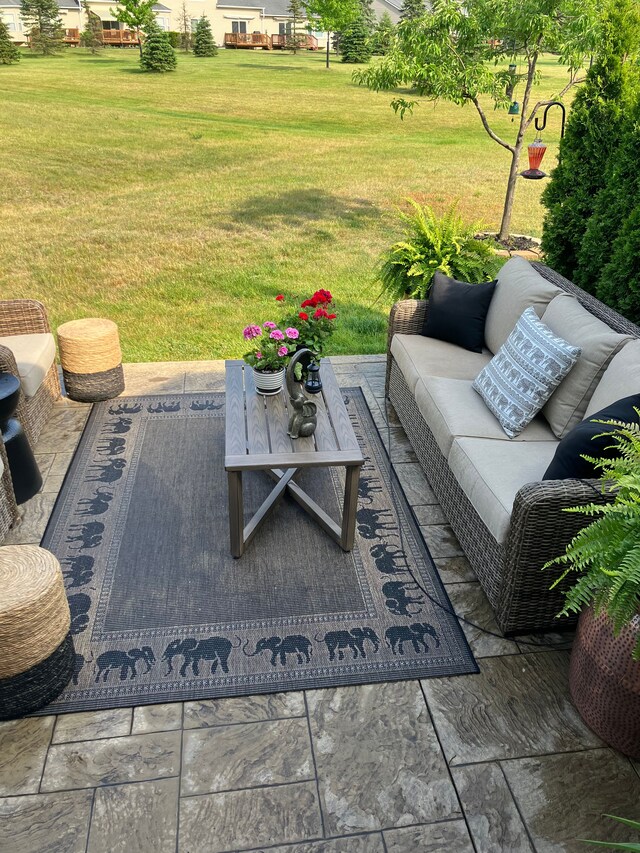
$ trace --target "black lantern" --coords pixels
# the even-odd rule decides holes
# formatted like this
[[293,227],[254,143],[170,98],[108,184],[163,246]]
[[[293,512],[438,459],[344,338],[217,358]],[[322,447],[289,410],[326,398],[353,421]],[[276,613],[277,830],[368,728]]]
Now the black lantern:
[[309,363],[309,364],[306,370],[306,378],[304,387],[308,394],[316,394],[322,391],[322,382],[320,376],[320,365],[314,360]]

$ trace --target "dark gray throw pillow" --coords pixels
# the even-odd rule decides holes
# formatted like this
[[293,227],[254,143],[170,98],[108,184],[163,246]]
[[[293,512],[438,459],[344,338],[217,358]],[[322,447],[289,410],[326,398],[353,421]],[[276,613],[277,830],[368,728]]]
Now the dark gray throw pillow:
[[635,409],[640,409],[640,394],[635,394],[617,401],[585,419],[570,431],[558,444],[554,457],[544,475],[543,480],[581,479],[599,478],[600,472],[594,468],[592,463],[583,458],[583,454],[596,458],[613,458],[620,456],[610,435],[617,427],[596,421],[616,421],[624,423],[640,423],[640,419]]
[[450,278],[440,271],[435,271],[430,291],[428,308],[422,331],[423,335],[452,343],[474,352],[482,353],[485,342],[484,328],[487,315],[497,281],[478,284],[470,284]]

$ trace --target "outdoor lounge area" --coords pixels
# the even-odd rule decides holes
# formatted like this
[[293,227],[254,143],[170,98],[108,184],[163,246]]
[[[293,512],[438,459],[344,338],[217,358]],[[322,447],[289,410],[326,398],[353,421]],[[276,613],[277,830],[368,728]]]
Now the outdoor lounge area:
[[640,0],[522,2],[518,0],[275,0],[262,4],[186,0],[174,6],[140,0],[0,0],[0,149],[4,156],[0,227],[0,853],[580,853],[591,848],[640,851]]
[[[158,625],[163,603],[154,599],[153,585],[176,584],[175,597],[185,607],[180,577],[189,571],[172,572],[162,548],[187,525],[206,538],[194,500],[215,488],[208,478],[181,486],[169,469],[170,495],[140,463],[127,512],[141,547],[126,554],[127,573],[137,572],[146,550],[157,548],[145,591],[134,586],[108,603],[106,617],[89,615],[89,601],[101,581],[96,569],[104,527],[82,528],[91,513],[106,522],[107,510],[85,498],[66,553],[56,530],[70,489],[75,485],[83,446],[95,439],[111,463],[125,457],[115,452],[126,427],[152,439],[155,456],[163,453],[167,432],[154,432],[154,419],[162,418],[177,442],[190,440],[176,419],[180,401],[188,402],[191,432],[220,420],[222,394],[232,381],[223,361],[124,364],[124,394],[93,407],[62,396],[54,402],[35,444],[35,457],[44,481],[36,495],[24,503],[0,550],[42,543],[61,555],[76,649],[75,675],[61,701],[33,715],[0,723],[0,849],[15,851],[201,851],[288,850],[306,853],[449,851],[577,851],[585,848],[578,838],[628,839],[634,835],[605,814],[635,815],[640,797],[640,764],[607,746],[580,718],[568,693],[568,670],[573,632],[503,635],[493,610],[401,423],[407,412],[396,412],[385,398],[385,379],[398,368],[384,355],[334,357],[321,370],[329,387],[334,376],[365,454],[359,490],[355,554],[359,537],[373,538],[366,524],[386,526],[393,511],[404,519],[405,554],[413,553],[413,537],[424,542],[466,636],[479,671],[465,662],[463,646],[451,645],[449,656],[460,655],[459,674],[419,677],[356,675],[332,686],[295,689],[296,669],[308,662],[296,647],[257,657],[273,674],[292,664],[286,692],[232,687],[209,698],[196,685],[207,672],[225,677],[211,654],[188,658],[185,645],[162,657],[173,677],[190,676],[174,689],[191,691],[192,698],[172,702],[168,693],[135,700],[138,676],[160,667],[159,654],[115,660],[98,653],[100,635],[124,640],[155,636],[154,629],[136,635],[135,624]],[[322,554],[322,577],[306,580],[317,597],[326,578],[337,584],[326,554],[341,551],[288,499],[268,517],[239,561],[231,559],[234,585],[251,595],[243,566],[259,574],[267,566],[279,602],[288,598],[273,572],[277,540],[286,537],[291,578],[307,537],[318,535],[314,548],[336,548]],[[227,597],[222,566],[203,579],[193,575],[188,591],[199,607],[185,611],[192,625],[221,620],[208,614],[205,598]],[[427,605],[419,587],[395,589],[391,612],[420,621]],[[144,529],[159,514],[165,527],[177,512],[180,518],[170,537],[149,542]],[[130,527],[120,523],[106,563],[118,574],[112,547],[134,548]],[[95,466],[88,493],[103,498],[116,483]],[[215,554],[229,551],[228,530],[215,527],[206,547]],[[337,642],[328,660],[357,666],[358,652]],[[252,626],[245,617],[268,606],[263,602],[229,618],[235,633]],[[432,606],[430,614],[444,644],[448,630]],[[87,674],[76,713],[65,713]],[[357,425],[369,410],[372,426],[366,437]],[[387,487],[389,444],[396,489]],[[144,458],[145,437],[127,464]],[[369,661],[378,645],[361,642]],[[294,609],[305,593],[299,590],[286,606]],[[153,496],[152,506],[139,508],[146,493]],[[145,423],[136,420],[147,399]],[[246,501],[252,502],[254,487],[249,480]],[[430,638],[420,651],[436,651]],[[335,596],[321,606],[337,608]],[[156,499],[165,493],[166,513]],[[400,653],[410,659],[411,643]],[[101,406],[108,419],[95,418]],[[200,469],[214,462],[200,458]]]

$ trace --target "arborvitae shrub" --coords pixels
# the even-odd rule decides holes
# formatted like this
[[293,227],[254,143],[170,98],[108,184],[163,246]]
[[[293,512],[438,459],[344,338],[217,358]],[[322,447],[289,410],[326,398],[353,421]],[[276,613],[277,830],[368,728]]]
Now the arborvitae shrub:
[[640,203],[636,194],[634,208],[624,222],[613,244],[610,260],[603,269],[597,287],[597,296],[632,322],[640,325]]
[[[606,14],[603,37],[599,54],[587,75],[586,83],[578,92],[570,111],[565,134],[560,146],[558,166],[552,171],[552,179],[541,196],[547,211],[544,222],[542,244],[548,264],[569,279],[576,276],[586,224],[593,213],[598,193],[604,188],[607,162],[614,156],[620,140],[625,113],[628,108],[635,75],[630,74],[625,59],[638,36],[628,30],[634,18],[629,0],[613,0]],[[595,294],[595,280],[589,274],[582,283],[586,289]]]

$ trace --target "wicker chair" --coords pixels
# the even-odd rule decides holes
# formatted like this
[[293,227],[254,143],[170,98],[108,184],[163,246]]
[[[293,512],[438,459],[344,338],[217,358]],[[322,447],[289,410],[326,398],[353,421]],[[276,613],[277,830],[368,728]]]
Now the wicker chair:
[[[507,634],[557,630],[561,626],[568,627],[576,621],[570,618],[560,622],[555,618],[563,603],[562,588],[549,591],[550,575],[539,571],[545,562],[562,552],[570,540],[585,525],[582,517],[561,512],[564,508],[586,503],[607,500],[593,490],[599,482],[574,480],[536,482],[525,485],[517,493],[512,512],[509,534],[504,544],[497,542],[458,483],[420,411],[400,369],[391,354],[391,340],[394,334],[420,334],[428,305],[425,300],[406,300],[394,304],[390,314],[387,351],[386,393],[394,407],[420,463],[494,610],[499,627]],[[534,263],[536,270],[550,282],[575,296],[588,311],[616,331],[640,338],[639,328],[543,264]]]
[[[54,360],[36,393],[29,397],[22,394],[16,413],[33,447],[36,443],[42,429],[51,412],[54,402],[59,398],[61,393],[57,366]],[[28,334],[51,333],[45,308],[40,302],[33,300],[0,300],[0,337]],[[0,345],[0,372],[7,372],[18,376],[19,372],[13,352],[5,346]]]
[[18,512],[10,473],[6,453],[3,442],[0,440],[0,544],[18,517]]

